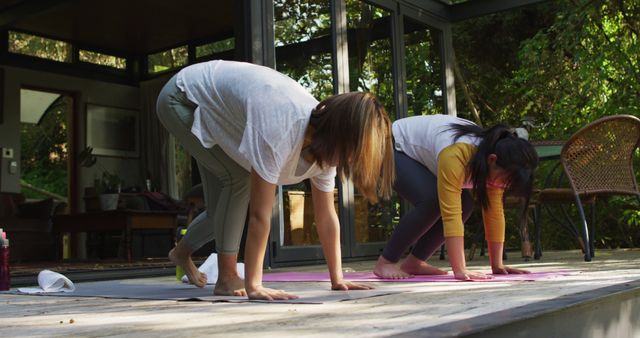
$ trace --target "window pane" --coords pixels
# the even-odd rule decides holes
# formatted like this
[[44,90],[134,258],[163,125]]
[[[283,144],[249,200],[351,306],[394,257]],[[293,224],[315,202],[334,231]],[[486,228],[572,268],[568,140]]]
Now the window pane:
[[79,50],[79,60],[83,62],[91,63],[99,65],[111,67],[119,69],[126,69],[126,59],[124,58],[114,56],[91,51],[85,50]]
[[173,49],[161,52],[154,54],[148,56],[148,73],[158,73],[175,68],[187,65],[188,61],[188,48],[185,46],[181,46]]
[[[393,121],[396,117],[394,98],[394,86],[392,69],[393,61],[391,46],[391,17],[389,11],[373,6],[357,0],[346,0],[349,41],[348,47],[349,55],[350,91],[368,91],[376,95],[385,107]],[[356,190],[355,197],[355,225],[356,243],[385,241],[399,220],[399,200],[395,195],[391,200],[372,205],[361,195]]]
[[234,49],[235,47],[235,38],[229,38],[227,39],[210,43],[198,46],[196,46],[196,58],[198,58]]
[[274,0],[275,42],[276,47],[307,41],[320,37],[329,37],[331,33],[330,8],[330,4],[328,0]]
[[[333,94],[332,54],[331,37],[330,5],[328,0],[274,0],[274,8],[276,60],[276,69],[296,80],[310,92],[316,99],[321,100]],[[315,226],[311,195],[311,186],[309,180],[296,185],[283,186],[284,224],[283,245],[320,245]],[[337,205],[338,194],[336,189],[335,200]]]
[[24,33],[9,31],[8,40],[8,48],[9,52],[37,57],[62,62],[71,62],[72,49],[70,44],[66,42],[37,36]]
[[444,114],[444,94],[443,85],[441,32],[405,17],[404,23],[405,55],[408,111],[409,116],[418,115]]
[[20,159],[22,191],[27,198],[43,199],[57,195],[59,199],[64,200],[69,197],[68,164],[69,156],[69,127],[68,122],[73,110],[73,99],[69,96],[48,92],[20,89],[20,122],[20,134],[21,154]]
[[302,85],[315,97],[321,100],[333,94],[332,69],[331,26],[329,1],[323,0],[304,1],[300,0],[274,0],[275,25],[276,69],[298,81]]
[[394,192],[389,201],[382,201],[374,205],[369,203],[363,196],[356,192],[354,197],[355,205],[355,239],[357,243],[386,242],[389,238],[392,232],[399,222],[400,216],[400,209],[401,205],[399,196]]
[[394,93],[392,67],[393,63],[391,47],[391,19],[389,11],[369,5],[357,0],[346,0],[349,41],[348,47],[349,53],[350,91],[366,91],[371,92],[377,96],[383,104],[392,118],[395,119]]

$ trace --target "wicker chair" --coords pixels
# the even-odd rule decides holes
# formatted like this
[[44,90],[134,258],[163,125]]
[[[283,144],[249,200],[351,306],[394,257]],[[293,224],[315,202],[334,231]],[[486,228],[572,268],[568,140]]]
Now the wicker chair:
[[[564,170],[563,174],[569,183],[570,188],[547,188],[542,190],[538,196],[536,204],[536,216],[539,215],[539,208],[545,204],[568,203],[575,203],[581,220],[579,227],[571,226],[583,249],[585,261],[590,261],[594,255],[595,217],[595,209],[596,197],[600,195],[635,195],[640,201],[640,195],[633,167],[633,158],[635,150],[640,146],[640,119],[630,115],[616,115],[601,118],[587,125],[574,134],[564,145],[561,152],[560,159]],[[540,235],[540,227],[537,216],[533,218],[536,224],[536,251],[534,256],[537,260],[541,256]],[[590,235],[583,204],[591,204],[592,216]],[[579,228],[582,235],[577,234]]]

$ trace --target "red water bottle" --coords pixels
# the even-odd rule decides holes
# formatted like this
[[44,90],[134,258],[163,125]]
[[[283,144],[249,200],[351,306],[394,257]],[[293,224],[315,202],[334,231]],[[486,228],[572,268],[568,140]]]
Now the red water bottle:
[[10,288],[10,281],[9,258],[9,240],[0,238],[0,291],[8,291]]

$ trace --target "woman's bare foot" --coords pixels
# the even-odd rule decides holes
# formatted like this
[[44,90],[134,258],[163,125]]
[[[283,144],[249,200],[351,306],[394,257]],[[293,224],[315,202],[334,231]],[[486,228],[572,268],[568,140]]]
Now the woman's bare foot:
[[381,278],[392,279],[399,279],[412,278],[412,275],[401,270],[396,263],[391,262],[380,256],[372,272],[377,276]]
[[418,275],[444,275],[448,274],[448,272],[435,267],[428,264],[424,261],[410,254],[401,265],[400,268],[403,271],[409,274]]
[[168,255],[169,259],[175,264],[181,267],[184,271],[190,283],[202,288],[207,285],[207,275],[199,271],[193,262],[191,258],[190,253],[185,250],[180,248],[180,244],[171,250]]
[[244,280],[240,278],[237,274],[231,274],[229,275],[219,275],[215,285],[214,291],[214,295],[233,296],[247,296],[244,285]]

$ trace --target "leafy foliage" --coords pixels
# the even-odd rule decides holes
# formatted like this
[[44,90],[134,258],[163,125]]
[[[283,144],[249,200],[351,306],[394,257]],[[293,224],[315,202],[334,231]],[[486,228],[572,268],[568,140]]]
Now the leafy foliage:
[[419,115],[444,114],[444,103],[442,83],[442,62],[441,58],[442,46],[438,32],[407,18],[405,22],[405,51],[406,79],[408,110],[408,116]]
[[[45,111],[38,125],[25,123],[21,124],[21,158],[22,180],[34,186],[62,196],[68,196],[67,173],[68,147],[67,142],[67,115],[70,111],[72,99],[67,96],[61,96]],[[24,190],[25,196],[29,198],[44,198],[41,194],[28,190]]]
[[72,49],[70,44],[63,41],[55,40],[20,32],[9,31],[8,46],[8,50],[13,53],[23,54],[46,59],[62,62],[70,62],[72,55]]
[[[497,14],[466,22],[456,27],[454,43],[460,67],[473,91],[473,100],[478,103],[485,125],[501,121],[517,125],[524,116],[534,117],[538,122],[550,122],[546,128],[533,131],[532,137],[536,139],[566,138],[586,123],[605,115],[625,113],[639,115],[640,74],[638,32],[640,28],[639,3],[630,1],[618,2],[577,0],[550,3],[522,10]],[[470,107],[459,97],[459,110],[464,114]]]
[[330,40],[331,28],[330,5],[328,0],[303,1],[299,0],[275,0],[274,5],[274,15],[275,25],[274,29],[276,52],[276,69],[294,79],[310,91],[313,96],[321,100],[333,94],[333,72]]
[[553,25],[537,33],[534,37],[523,44],[518,56],[520,66],[506,86],[515,94],[515,99],[505,107],[504,111],[519,112],[521,116],[529,115],[552,123],[546,128],[537,133],[540,138],[567,137],[584,124],[605,115],[620,114],[640,115],[640,104],[637,99],[640,95],[640,54],[638,36],[640,26],[639,3],[631,1],[622,2],[594,1],[575,1],[571,2],[558,2]]
[[[640,117],[640,45],[638,39],[640,28],[640,4],[636,1],[601,1],[573,0],[552,2],[520,10],[502,13],[467,21],[454,27],[454,43],[458,64],[483,123],[489,125],[499,122],[519,125],[523,117],[529,117],[546,127],[531,130],[530,135],[533,140],[566,139],[585,124],[603,116],[615,114],[631,114]],[[639,245],[640,230],[637,225],[637,205],[630,204],[626,198],[613,197],[598,201],[596,232],[597,245],[605,247],[626,247]],[[546,217],[542,217],[543,246],[556,249],[575,248],[577,241]],[[460,115],[470,117],[472,108],[459,94],[458,107]],[[545,177],[551,166],[543,162],[537,177]],[[636,156],[636,169],[640,159]],[[576,217],[575,210],[569,210]]]

